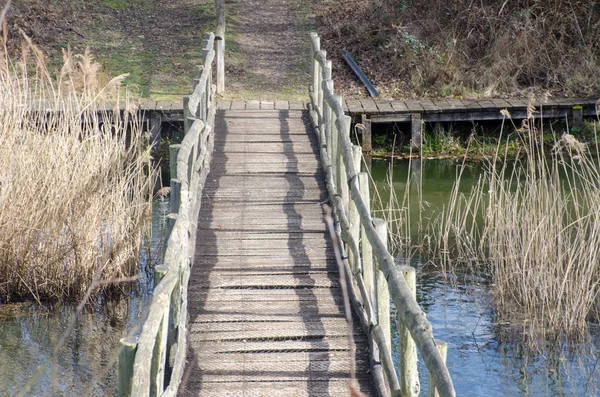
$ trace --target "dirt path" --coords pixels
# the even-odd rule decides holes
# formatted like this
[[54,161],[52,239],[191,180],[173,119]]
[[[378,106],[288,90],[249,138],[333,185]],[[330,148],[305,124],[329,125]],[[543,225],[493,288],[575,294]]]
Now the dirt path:
[[227,6],[232,20],[228,26],[230,39],[226,43],[226,91],[224,99],[299,99],[307,97],[309,78],[309,62],[308,58],[309,48],[308,34],[310,30],[309,4],[304,0],[248,0]]

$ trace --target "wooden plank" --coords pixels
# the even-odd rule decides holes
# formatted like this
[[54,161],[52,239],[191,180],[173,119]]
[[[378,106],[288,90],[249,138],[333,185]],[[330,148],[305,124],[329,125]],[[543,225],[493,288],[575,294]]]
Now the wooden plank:
[[442,110],[430,99],[424,99],[420,101],[420,104],[424,111],[429,113],[432,112],[439,112]]
[[468,112],[477,112],[482,111],[482,108],[478,101],[474,99],[462,99],[461,101]]
[[375,103],[380,113],[390,113],[394,112],[394,109],[391,104],[391,101],[387,100],[376,100]]
[[412,118],[410,113],[391,113],[387,114],[383,114],[373,115],[370,117],[371,123],[379,123],[402,122],[411,122]]
[[499,109],[508,109],[512,106],[504,99],[493,99],[493,98],[489,100]]
[[348,112],[351,114],[362,114],[364,111],[362,104],[360,100],[350,99],[346,99],[346,103],[348,107]]
[[246,110],[259,110],[260,108],[260,101],[256,100],[249,100],[251,101],[246,101]]
[[303,101],[289,101],[289,109],[292,110],[303,110],[305,109],[305,105]]
[[274,110],[275,108],[275,103],[272,101],[261,101],[260,104],[260,109],[263,110]]
[[393,99],[390,103],[390,104],[394,110],[394,112],[400,112],[402,113],[407,112],[408,114],[409,110],[404,101],[394,100]]
[[372,113],[376,113],[380,112],[374,100],[370,98],[365,98],[367,99],[361,99],[360,102],[362,106],[363,110],[363,112],[368,114]]
[[221,101],[217,102],[217,109],[222,110],[229,110],[231,107],[232,102],[230,101]]
[[528,101],[526,100],[515,98],[510,98],[506,100],[511,106],[513,108],[520,108],[522,109],[527,107],[528,105]]
[[242,110],[246,109],[246,102],[244,101],[232,101],[230,108],[232,110]]
[[496,104],[490,100],[486,99],[480,99],[476,101],[481,107],[481,111],[484,112],[492,112],[496,111],[499,112],[500,110]]
[[418,100],[409,99],[404,102],[409,112],[414,113],[418,113],[423,112],[423,108]]
[[167,112],[171,111],[173,104],[173,102],[165,101],[158,101],[156,104],[156,109],[159,110],[166,112]]
[[287,101],[283,101],[279,100],[281,101],[275,101],[275,109],[278,110],[289,110],[290,108],[289,102]]
[[[278,396],[303,397],[316,397],[349,396],[348,379],[333,380],[331,379],[323,380],[286,381],[282,382],[276,380],[261,382],[232,382],[223,387],[223,383],[208,382],[196,385],[192,382],[199,382],[199,379],[189,378],[185,380],[191,384],[187,387],[190,391],[186,390],[182,396],[187,397],[197,396],[208,397],[273,397],[275,389]],[[369,382],[358,382],[362,392],[369,396],[376,396],[375,392]],[[197,392],[191,390],[202,390]]]

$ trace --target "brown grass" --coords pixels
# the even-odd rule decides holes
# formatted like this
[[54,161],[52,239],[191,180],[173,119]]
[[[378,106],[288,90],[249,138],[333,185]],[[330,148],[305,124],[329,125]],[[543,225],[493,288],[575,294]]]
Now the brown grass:
[[[319,25],[318,30],[323,33],[324,41],[323,47],[333,54],[345,47],[353,54],[384,95],[390,96],[435,95],[496,95],[508,93],[519,93],[529,89],[549,90],[555,93],[574,95],[596,95],[600,86],[599,68],[600,64],[600,13],[597,3],[565,0],[447,1],[437,0],[426,2],[411,0],[350,0],[343,2],[321,1],[317,9]],[[345,71],[346,67],[338,60],[336,81],[348,93],[355,93],[359,88]]]
[[534,340],[563,336],[576,337],[586,334],[588,318],[593,311],[600,292],[600,180],[599,159],[591,157],[583,145],[568,134],[558,138],[551,153],[545,153],[540,132],[531,119],[519,131],[528,155],[514,164],[506,162],[501,152],[488,164],[487,169],[468,195],[459,194],[460,174],[445,209],[436,220],[427,226],[427,253],[442,262],[446,271],[452,271],[456,266],[467,263],[479,269],[483,266],[491,274],[494,284],[493,289],[500,318],[519,326]]
[[33,297],[38,300],[46,298],[81,298],[91,285],[98,285],[96,291],[107,287],[109,281],[129,277],[136,271],[136,260],[141,234],[147,224],[149,212],[148,196],[153,172],[149,167],[149,149],[141,132],[141,123],[128,103],[125,113],[101,111],[103,101],[128,99],[119,97],[122,75],[101,86],[100,68],[88,51],[80,56],[64,51],[64,64],[61,70],[51,71],[47,69],[44,55],[26,38],[20,57],[16,59],[8,56],[5,45],[0,58],[0,153],[0,296],[4,298]]

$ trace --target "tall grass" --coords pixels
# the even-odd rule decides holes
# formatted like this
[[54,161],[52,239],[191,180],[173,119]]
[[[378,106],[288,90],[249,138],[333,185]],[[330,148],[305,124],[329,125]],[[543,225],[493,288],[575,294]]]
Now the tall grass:
[[[4,50],[0,55],[0,295],[4,299],[32,297],[39,301],[45,298],[81,298],[90,287],[95,291],[103,289],[113,281],[131,276],[136,270],[136,259],[142,231],[146,229],[150,209],[148,200],[153,172],[149,167],[149,149],[141,131],[141,122],[125,97],[120,99],[122,75],[101,85],[100,67],[88,52],[77,56],[65,50],[63,67],[55,72],[48,69],[43,54],[26,37],[20,58],[9,57],[6,47],[6,29],[4,29]],[[117,101],[115,113],[105,109],[107,100]],[[118,102],[125,100],[124,112],[119,112]]]
[[542,135],[529,119],[519,131],[528,155],[514,164],[505,161],[501,152],[489,162],[479,181],[468,194],[459,194],[460,173],[446,206],[438,218],[427,226],[427,253],[441,260],[446,270],[451,272],[460,262],[487,269],[493,278],[497,309],[501,318],[521,325],[533,337],[574,336],[581,335],[587,326],[586,321],[597,300],[600,289],[600,176],[598,160],[591,157],[582,145],[570,135],[563,135],[548,154],[544,149]]

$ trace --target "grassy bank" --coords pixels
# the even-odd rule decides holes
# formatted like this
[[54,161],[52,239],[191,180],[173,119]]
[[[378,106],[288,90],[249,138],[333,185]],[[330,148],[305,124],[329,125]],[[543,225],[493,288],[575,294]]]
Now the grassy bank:
[[[343,2],[319,1],[317,5],[318,30],[323,34],[324,46],[331,55],[345,48],[351,52],[383,95],[392,97],[417,96],[493,96],[506,94],[517,95],[526,90],[547,90],[560,95],[597,95],[600,87],[598,44],[600,40],[600,6],[595,2],[575,2],[568,0],[545,1],[541,0],[471,1],[441,1],[423,2],[411,0],[351,0]],[[341,89],[345,95],[364,95],[363,90],[348,73],[340,58],[335,61],[336,75],[336,88]]]
[[46,299],[81,298],[85,293],[110,289],[119,281],[125,280],[137,272],[137,256],[141,235],[147,224],[149,213],[148,197],[151,193],[153,170],[149,169],[149,150],[133,108],[129,106],[122,116],[98,111],[104,100],[127,101],[120,97],[123,75],[113,78],[106,84],[100,84],[99,66],[90,54],[75,55],[65,51],[62,68],[55,70],[48,68],[44,54],[29,41],[19,58],[9,57],[4,46],[0,60],[0,117],[3,121],[0,126],[0,297],[4,300],[25,298]]

